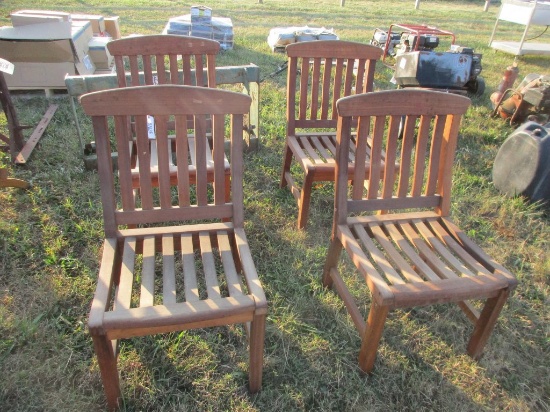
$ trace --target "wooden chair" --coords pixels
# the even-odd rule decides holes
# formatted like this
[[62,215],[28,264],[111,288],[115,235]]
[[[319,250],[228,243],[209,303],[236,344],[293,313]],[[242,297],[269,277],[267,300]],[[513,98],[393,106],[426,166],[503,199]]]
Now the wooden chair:
[[[366,372],[372,371],[386,318],[390,310],[448,302],[457,302],[475,326],[466,351],[477,360],[492,331],[502,307],[517,283],[515,277],[476,246],[449,218],[452,170],[461,117],[468,109],[471,100],[462,96],[432,91],[410,89],[378,92],[344,98],[337,102],[338,119],[334,222],[331,241],[323,273],[323,284],[336,290],[343,300],[362,339],[359,360],[360,368]],[[337,268],[342,248],[346,251],[371,291],[371,307],[366,323]],[[358,162],[352,179],[347,168],[349,148],[362,146],[371,135],[371,162],[368,169],[363,169]],[[485,303],[480,313],[469,299],[483,299]],[[379,162],[383,149],[386,154],[386,166],[383,174]],[[358,121],[357,138],[353,138],[351,130],[354,119]],[[400,171],[396,174],[391,165],[399,159]],[[399,140],[399,129],[403,119],[403,138]],[[374,211],[386,211],[373,215],[365,214]],[[347,187],[351,178],[352,188]]]
[[[203,86],[216,88],[216,56],[221,48],[217,41],[202,38],[174,35],[147,35],[123,38],[108,43],[107,47],[114,59],[119,87],[164,84],[178,84]],[[158,169],[155,140],[151,139],[153,154],[151,161],[151,168],[154,178],[158,176]],[[212,151],[207,149],[207,175],[212,182]],[[139,161],[134,151],[133,162],[135,169],[133,173],[134,183],[137,184],[138,174],[137,169]],[[229,164],[226,158],[225,172],[226,176],[226,194],[230,191]],[[196,159],[192,159],[190,167],[190,176],[193,181],[195,177]],[[193,153],[194,139],[189,139],[189,152]],[[175,176],[176,168],[173,162],[170,166],[172,176]],[[173,145],[169,145],[171,158]]]
[[[120,390],[116,362],[117,356],[116,339],[237,323],[246,323],[250,342],[249,390],[256,393],[261,387],[264,332],[267,307],[266,299],[255,269],[243,227],[243,144],[242,135],[243,115],[248,112],[251,100],[249,96],[239,93],[192,86],[160,85],[116,89],[87,94],[80,98],[84,112],[91,116],[96,140],[105,232],[105,239],[96,292],[91,307],[88,324],[97,356],[109,407],[116,408]],[[150,151],[146,123],[147,114],[157,119],[158,171],[158,188],[152,184],[152,173],[149,167],[139,169],[139,191],[135,191],[132,182],[131,156],[125,128],[129,115],[135,119],[137,152],[141,164],[149,164]],[[226,202],[225,181],[224,137],[228,123],[231,137],[231,198]],[[170,139],[165,126],[170,115],[175,123],[176,135],[174,139],[177,172],[175,186],[171,175],[167,149]],[[193,118],[196,159],[196,181],[192,182],[189,171],[190,158],[187,125],[189,115]],[[206,178],[205,152],[208,148],[206,129],[207,118],[211,119],[213,182]],[[110,157],[113,149],[118,150],[118,178],[113,170]]]
[[[339,98],[358,93],[372,92],[376,61],[380,59],[382,51],[379,47],[348,41],[328,40],[290,44],[286,48],[288,59],[287,86],[287,132],[280,187],[284,187],[288,185],[298,204],[298,228],[305,228],[307,223],[313,184],[320,181],[334,181],[335,133],[337,121],[336,102]],[[360,159],[368,163],[370,159],[368,145],[361,148],[362,153],[349,152],[350,173],[353,174],[355,160]],[[291,173],[293,159],[300,167],[303,173],[301,187]]]

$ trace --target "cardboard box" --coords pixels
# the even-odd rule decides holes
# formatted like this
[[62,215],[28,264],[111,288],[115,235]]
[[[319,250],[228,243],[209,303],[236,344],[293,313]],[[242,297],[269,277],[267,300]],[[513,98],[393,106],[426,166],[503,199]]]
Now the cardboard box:
[[89,44],[89,55],[94,64],[97,69],[108,69],[112,66],[114,61],[114,57],[110,54],[107,48],[107,43],[113,39],[110,37],[93,37]]
[[74,75],[79,74],[74,63],[70,62],[46,63],[20,62],[16,62],[13,75],[5,77],[8,88],[25,88],[29,89],[36,88],[66,88],[64,79],[66,75]]
[[26,62],[59,63],[63,62],[86,63],[84,59],[88,52],[88,43],[93,36],[90,22],[77,22],[73,24],[64,21],[62,22],[37,24],[15,27],[0,27],[0,56],[12,62]]
[[95,34],[104,33],[106,30],[105,25],[105,21],[104,17],[100,15],[80,14],[71,14],[71,18],[73,22],[78,21],[89,21],[91,24],[93,33]]
[[[49,17],[61,17],[63,22],[64,21],[70,22],[71,20],[70,14],[65,12],[45,10],[38,10],[31,9],[27,10],[19,10],[11,14],[12,17],[14,15],[18,16],[25,15],[29,15]],[[12,23],[14,26],[16,25]]]
[[32,24],[37,24],[53,22],[60,22],[64,21],[63,18],[64,17],[51,15],[29,14],[23,14],[13,13],[9,16],[11,17],[12,25],[15,27],[27,25]]
[[64,79],[66,75],[87,74],[94,74],[95,66],[88,54],[88,44],[92,36],[91,24],[87,22],[63,22],[36,24],[14,27],[0,27],[0,54],[15,65],[13,76],[5,76],[9,88],[65,88]]
[[120,20],[119,16],[114,16],[110,17],[106,17],[104,18],[105,26],[105,31],[113,40],[121,38],[121,34],[120,30],[119,21]]
[[194,6],[191,6],[190,11],[191,17],[191,21],[194,23],[210,24],[212,17],[212,9],[205,6],[198,5]]

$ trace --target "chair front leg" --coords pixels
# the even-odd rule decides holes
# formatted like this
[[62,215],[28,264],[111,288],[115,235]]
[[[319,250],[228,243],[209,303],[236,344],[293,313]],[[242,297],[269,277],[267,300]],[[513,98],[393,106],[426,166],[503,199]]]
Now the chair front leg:
[[249,346],[249,393],[255,393],[261,389],[262,383],[263,361],[266,315],[262,314],[263,315],[255,315],[250,325]]
[[387,316],[389,312],[389,306],[381,306],[373,301],[368,317],[366,327],[362,338],[362,342],[359,357],[359,365],[362,371],[369,374],[372,371],[376,357],[379,344]]
[[98,361],[103,384],[109,410],[114,410],[118,408],[118,400],[120,396],[120,388],[119,377],[116,363],[117,361],[112,342],[104,335],[92,335],[95,350]]
[[493,330],[499,315],[510,293],[510,289],[503,289],[498,295],[487,300],[481,313],[476,323],[471,337],[467,347],[467,352],[473,359],[478,360],[482,355],[484,347],[488,340]]

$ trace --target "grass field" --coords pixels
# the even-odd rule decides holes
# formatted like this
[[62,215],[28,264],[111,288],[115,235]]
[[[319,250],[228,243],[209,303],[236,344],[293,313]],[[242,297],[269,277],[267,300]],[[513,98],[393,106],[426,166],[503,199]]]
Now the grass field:
[[[264,0],[262,5],[252,0],[204,1],[218,15],[233,19],[236,47],[218,56],[219,65],[257,64],[261,68],[260,149],[246,155],[245,195],[246,227],[256,265],[269,301],[263,390],[252,397],[247,392],[247,348],[245,334],[240,326],[193,331],[123,341],[119,363],[124,396],[123,411],[422,411],[550,411],[550,209],[499,194],[491,182],[491,170],[498,148],[513,129],[501,120],[491,118],[490,96],[513,57],[487,47],[499,4],[496,0],[485,13],[482,1],[422,0],[420,10],[414,10],[414,0],[348,0],[342,9],[339,0]],[[480,245],[517,275],[520,284],[504,309],[482,359],[476,363],[464,353],[472,327],[457,306],[436,306],[392,313],[386,325],[373,375],[363,376],[356,363],[360,339],[338,296],[322,287],[320,281],[332,220],[332,185],[321,185],[315,190],[308,230],[295,230],[297,208],[291,193],[278,187],[285,128],[285,74],[271,75],[285,59],[284,54],[272,53],[265,41],[271,27],[298,25],[333,28],[342,39],[369,42],[375,27],[387,28],[391,23],[423,23],[455,32],[458,42],[483,54],[483,76],[488,87],[484,95],[474,99],[461,130],[454,177],[452,218]],[[105,409],[104,395],[90,337],[86,330],[86,319],[95,286],[102,237],[102,220],[97,174],[85,170],[67,95],[57,93],[50,101],[41,94],[15,94],[13,98],[22,124],[36,125],[52,100],[60,106],[26,167],[9,166],[10,174],[33,183],[31,190],[0,189],[0,411],[89,411]],[[122,35],[160,33],[170,17],[187,14],[191,3],[167,0],[50,0],[5,0],[0,2],[0,24],[9,24],[9,13],[18,9],[42,9],[120,16]],[[550,57],[525,56],[519,60],[520,80],[529,73],[549,73]],[[390,70],[380,66],[376,79],[376,89],[392,88]],[[358,279],[354,292],[366,310],[371,298]],[[89,120],[79,113],[86,140],[93,140]],[[501,31],[511,39],[519,37],[519,28],[507,24]],[[545,27],[535,27],[530,37],[540,34]],[[7,133],[4,117],[0,117],[1,132]],[[550,41],[548,32],[541,38]]]

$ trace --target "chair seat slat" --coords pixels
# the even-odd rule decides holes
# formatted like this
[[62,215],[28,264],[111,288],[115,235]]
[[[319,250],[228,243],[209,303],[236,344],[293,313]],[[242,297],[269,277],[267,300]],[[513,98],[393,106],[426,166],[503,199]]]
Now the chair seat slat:
[[194,252],[193,243],[191,234],[182,234],[180,238],[181,242],[181,251],[183,271],[185,300],[188,302],[196,301],[200,299],[196,272]]
[[229,296],[235,296],[243,293],[241,284],[235,265],[234,256],[227,232],[218,232],[217,236],[218,246],[226,278]]
[[395,224],[391,223],[386,223],[384,226],[388,232],[393,241],[408,258],[414,266],[416,272],[423,276],[426,280],[438,280],[440,279],[426,263],[417,253],[416,251],[406,238],[400,232]]
[[388,261],[378,247],[374,243],[365,229],[363,225],[355,225],[354,230],[357,235],[375,263],[382,271],[385,276],[391,284],[398,284],[405,283],[404,281],[397,272]]
[[201,256],[207,293],[209,299],[218,299],[221,297],[220,288],[217,277],[215,260],[209,232],[201,232],[199,235]]
[[462,275],[471,277],[476,275],[450,252],[446,244],[442,243],[442,241],[428,228],[424,222],[420,221],[415,221],[415,226],[419,232],[430,245],[446,262],[449,265],[456,271],[462,274]]
[[140,306],[152,306],[154,302],[155,262],[155,240],[154,236],[146,236],[143,242],[142,274],[140,301]]
[[162,269],[163,275],[163,304],[169,304],[176,303],[176,291],[175,268],[174,243],[172,235],[164,235],[162,238],[162,257],[163,265]]
[[382,229],[382,227],[377,225],[373,225],[369,227],[378,243],[379,243],[384,250],[391,258],[395,264],[399,269],[404,277],[411,282],[422,282],[423,280],[397,250],[390,239],[386,235]]
[[123,247],[122,266],[120,272],[120,278],[113,306],[113,310],[124,309],[130,308],[131,302],[133,282],[133,275],[135,263],[136,251],[136,239],[133,237],[125,239]]

